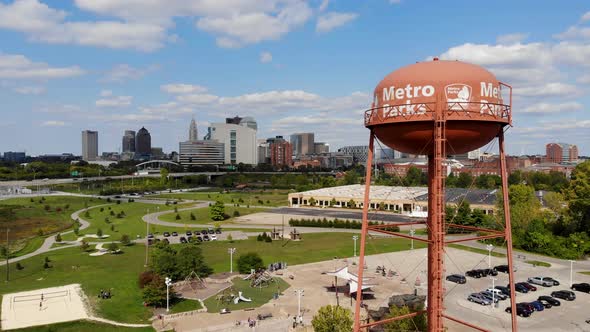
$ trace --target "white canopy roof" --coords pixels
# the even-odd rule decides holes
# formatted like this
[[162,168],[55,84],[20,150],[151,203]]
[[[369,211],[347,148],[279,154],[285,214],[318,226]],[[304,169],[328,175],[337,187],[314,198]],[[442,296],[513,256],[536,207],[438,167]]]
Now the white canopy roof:
[[[348,265],[342,268],[333,272],[328,272],[325,274],[332,276],[342,279],[347,280],[350,287],[351,293],[355,293],[358,288],[358,276],[349,272],[348,269]],[[365,278],[364,276],[363,281],[362,290],[368,289],[376,285],[368,284],[370,278]]]

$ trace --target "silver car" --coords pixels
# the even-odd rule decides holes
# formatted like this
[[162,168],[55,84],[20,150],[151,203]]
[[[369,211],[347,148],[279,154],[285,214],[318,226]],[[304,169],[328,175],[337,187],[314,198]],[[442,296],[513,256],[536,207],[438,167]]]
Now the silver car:
[[486,297],[479,293],[473,293],[468,296],[467,300],[471,302],[477,303],[483,305],[489,305],[491,304],[491,300],[487,299]]
[[532,278],[528,278],[528,282],[534,284],[540,285],[546,287],[550,287],[554,285],[553,279],[546,277],[530,277]]

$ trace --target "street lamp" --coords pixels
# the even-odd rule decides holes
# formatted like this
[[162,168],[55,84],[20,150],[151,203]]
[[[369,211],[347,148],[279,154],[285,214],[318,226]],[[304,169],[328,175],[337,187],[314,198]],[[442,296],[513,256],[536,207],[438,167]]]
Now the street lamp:
[[[414,237],[413,236],[415,235],[415,231],[412,227],[409,232],[410,236]],[[412,237],[411,242],[411,250],[415,249],[414,248],[414,244],[413,240],[414,241]]]
[[149,251],[148,253],[149,245],[149,237],[148,239],[149,233],[149,209],[147,209],[146,222],[146,252],[145,263],[145,267],[149,266],[148,265],[148,259]]
[[486,247],[486,248],[488,251],[488,268],[491,268],[491,252],[494,248],[495,247],[491,244],[488,244]]
[[9,280],[9,255],[10,251],[9,246],[9,238],[8,236],[10,229],[7,228],[6,231],[6,282],[10,281]]
[[573,282],[573,263],[576,261],[572,260],[569,260],[570,264],[570,287],[572,286]]
[[495,294],[495,282],[497,279],[498,278],[491,277],[490,278],[492,282],[492,306],[494,306]]
[[354,246],[353,257],[356,257],[356,245],[358,238],[358,236],[357,235],[353,235],[352,238],[354,242]]
[[233,273],[233,254],[235,253],[236,249],[237,248],[228,248],[228,252],[230,255],[230,274]]
[[166,311],[169,312],[169,287],[171,286],[172,282],[172,281],[168,276],[167,278],[166,276],[165,281],[167,292],[167,307]]
[[294,291],[297,294],[298,298],[298,318],[301,317],[301,298],[304,294],[304,290],[302,289],[298,289]]

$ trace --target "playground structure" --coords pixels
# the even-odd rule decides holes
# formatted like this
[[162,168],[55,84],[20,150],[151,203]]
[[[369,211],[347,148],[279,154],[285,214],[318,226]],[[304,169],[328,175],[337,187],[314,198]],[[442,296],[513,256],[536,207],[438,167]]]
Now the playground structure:
[[256,271],[252,269],[250,274],[242,279],[246,280],[250,280],[250,286],[253,287],[267,287],[271,285],[271,284],[275,282],[274,278],[270,273],[265,270],[262,270]]
[[230,304],[232,303],[237,304],[241,301],[245,302],[249,302],[253,301],[249,298],[244,297],[242,291],[236,291],[236,289],[232,286],[230,286],[222,291],[220,295],[219,293],[216,297],[217,303],[218,301],[218,306],[221,305],[225,305]]
[[[386,322],[378,321],[361,325],[360,313],[364,279],[365,251],[368,232],[377,232],[428,243],[428,283],[427,309],[388,319],[387,322],[427,313],[428,331],[445,331],[444,319],[448,319],[480,331],[485,329],[444,313],[444,246],[451,243],[505,237],[509,269],[510,303],[515,308],[515,294],[512,258],[512,246],[507,174],[504,144],[504,128],[512,124],[512,88],[508,85],[498,81],[494,75],[482,67],[458,61],[440,61],[436,57],[432,61],[417,63],[399,69],[386,76],[376,87],[371,108],[365,112],[364,125],[370,130],[368,155],[366,165],[373,165],[375,138],[394,150],[411,154],[428,156],[428,214],[426,222],[420,221],[399,223],[398,226],[425,225],[428,229],[428,239],[387,230],[381,225],[369,225],[370,195],[372,168],[366,167],[365,187],[363,205],[357,292],[354,321],[354,332]],[[485,229],[445,222],[445,160],[448,155],[463,154],[486,145],[498,137],[503,195],[504,229]],[[481,235],[472,237],[445,241],[445,232],[451,227],[476,232]],[[517,331],[516,310],[511,313],[512,331]],[[504,102],[503,95],[509,96],[509,103]]]
[[185,279],[174,284],[173,287],[175,291],[183,295],[187,293],[194,296],[197,292],[199,290],[207,288],[205,281],[197,275],[195,271],[191,271],[185,278]]

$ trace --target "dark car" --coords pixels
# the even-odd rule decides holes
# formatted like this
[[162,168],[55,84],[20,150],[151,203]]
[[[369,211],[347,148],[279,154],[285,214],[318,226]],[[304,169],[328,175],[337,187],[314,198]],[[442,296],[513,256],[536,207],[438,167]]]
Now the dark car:
[[498,274],[498,273],[495,269],[491,268],[491,269],[489,268],[488,269],[484,269],[480,270],[483,271],[484,275],[487,276],[497,276]]
[[[529,317],[533,312],[529,307],[518,304],[516,305],[517,311],[517,315],[523,317]],[[512,307],[508,307],[504,310],[508,313],[511,313],[512,311]]]
[[575,300],[576,297],[574,293],[570,291],[566,290],[561,290],[559,291],[555,291],[551,293],[551,296],[557,298],[563,299],[567,301],[571,301]]
[[561,302],[558,300],[550,296],[540,296],[538,299],[538,301],[545,301],[553,306],[560,306]]
[[151,233],[150,232],[147,236],[148,239],[153,239],[154,237],[155,236]]
[[571,288],[573,290],[589,293],[590,293],[590,284],[586,283],[578,283],[572,285]]
[[208,234],[208,230],[207,229],[203,229],[201,232],[202,235],[207,235]]
[[561,283],[557,280],[550,277],[548,277],[544,278],[550,281],[552,281],[554,286],[559,286],[560,284]]
[[208,232],[208,234],[213,234],[216,232],[212,229],[209,229]]
[[465,275],[473,278],[477,278],[478,279],[482,277],[482,274],[480,270],[470,270],[465,272]]
[[535,311],[542,311],[544,310],[544,306],[541,302],[537,301],[532,301],[534,302],[529,302],[530,305],[532,305]]
[[479,293],[494,303],[497,303],[500,299],[500,297],[493,293],[488,291],[483,291]]
[[204,241],[210,241],[210,239],[208,235],[204,235],[203,238]]
[[[528,293],[529,291],[529,289],[520,283],[516,283],[515,285],[515,289],[517,292],[524,293]],[[506,286],[509,287],[509,286],[510,285]]]
[[184,237],[180,237],[180,239],[179,239],[181,243],[187,243],[187,239]]
[[521,284],[525,287],[529,289],[529,291],[536,291],[537,289],[536,287],[526,282],[522,282],[519,284]]
[[453,274],[446,277],[446,280],[457,283],[458,284],[464,284],[466,283],[466,279],[465,276],[458,274]]
[[170,243],[168,239],[163,239],[162,242],[166,244],[169,244]]
[[536,300],[544,306],[544,308],[548,309],[552,307],[553,307],[553,305],[547,301],[545,300]]
[[148,246],[151,246],[153,244],[153,240],[152,239],[148,239]]
[[186,235],[188,236],[192,236],[192,232],[190,231],[186,231]]
[[[508,265],[497,265],[499,266],[495,266],[494,269],[495,270],[498,272],[508,273],[509,272]],[[513,271],[516,272],[516,268],[513,267]]]
[[494,288],[499,290],[504,294],[508,296],[510,296],[510,289],[509,287],[499,286],[494,286],[496,287]]
[[196,236],[196,241],[199,242],[203,242],[203,238],[200,236]]
[[164,232],[163,235],[165,237],[169,237],[170,235],[170,233],[168,232]]
[[176,236],[174,237],[178,236],[178,233],[174,231],[173,233],[172,231],[172,236]]
[[216,228],[218,229],[215,229],[215,233],[218,234],[222,234],[222,230],[220,228]]

